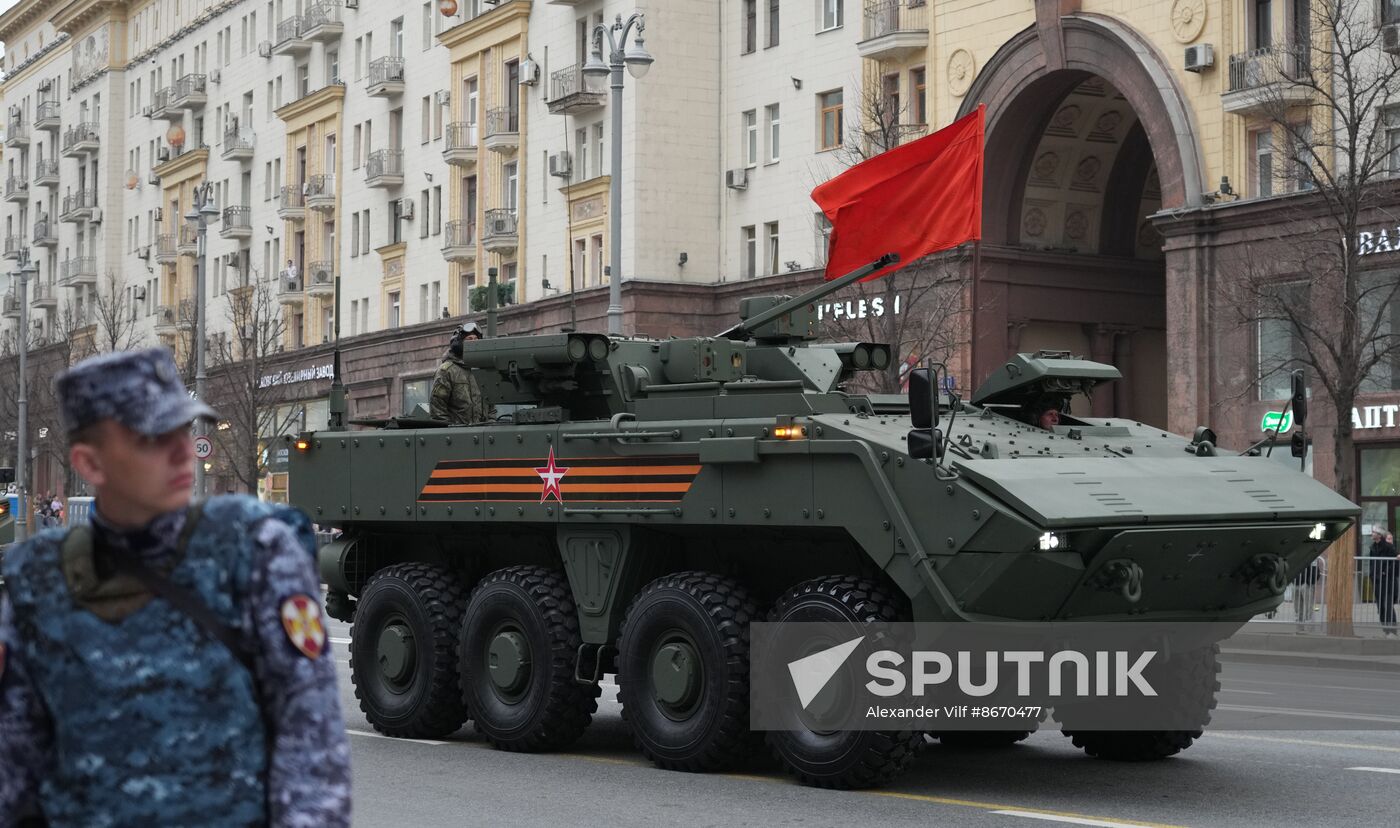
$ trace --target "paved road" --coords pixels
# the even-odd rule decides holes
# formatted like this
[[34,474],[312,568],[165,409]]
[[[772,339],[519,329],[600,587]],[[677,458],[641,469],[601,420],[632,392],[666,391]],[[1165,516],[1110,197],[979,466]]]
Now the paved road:
[[1221,703],[1241,708],[1280,708],[1276,693],[1304,693],[1288,702],[1322,704],[1330,693],[1365,694],[1374,719],[1338,720],[1333,730],[1212,732],[1182,755],[1160,763],[1124,764],[1088,759],[1056,731],[1041,732],[1016,747],[994,750],[951,749],[932,742],[895,786],[876,792],[835,792],[799,787],[763,758],[735,774],[695,775],[656,770],[635,751],[620,716],[615,687],[607,684],[593,726],[567,754],[523,755],[494,751],[468,726],[447,740],[416,742],[377,737],[358,709],[348,677],[345,625],[332,622],[333,652],[341,669],[341,689],[354,757],[356,824],[367,826],[695,825],[699,826],[956,825],[1031,828],[1035,825],[1314,826],[1397,824],[1400,814],[1400,678],[1357,676],[1353,683],[1337,683],[1336,676],[1267,665],[1227,665]]

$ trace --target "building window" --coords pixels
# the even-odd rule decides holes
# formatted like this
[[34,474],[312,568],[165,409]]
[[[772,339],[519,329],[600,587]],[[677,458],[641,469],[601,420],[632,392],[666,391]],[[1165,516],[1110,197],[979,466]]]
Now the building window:
[[401,311],[400,291],[389,292],[388,301],[388,314],[387,327],[394,328],[400,327]]
[[820,114],[820,142],[819,149],[824,150],[830,150],[841,146],[843,129],[843,91],[839,89],[819,94],[818,99]]
[[743,39],[742,54],[748,54],[756,51],[757,35],[757,0],[743,0],[743,16],[742,35]]
[[779,46],[780,30],[779,22],[780,12],[780,0],[767,0],[768,4],[767,35],[767,47],[774,47]]
[[1304,344],[1299,336],[1297,327],[1290,321],[1286,311],[1299,312],[1308,305],[1308,285],[1304,281],[1263,286],[1257,329],[1259,399],[1264,400],[1287,399],[1291,393],[1289,371],[1302,366],[1306,353]]
[[820,0],[822,10],[821,23],[822,31],[834,29],[842,26],[844,21],[844,0]]
[[1400,22],[1400,0],[1381,0],[1381,21],[1383,25],[1386,25]]
[[441,234],[442,224],[442,185],[438,185],[433,188],[432,195],[432,235],[436,236]]
[[[1400,177],[1400,107],[1389,107],[1383,114],[1385,142],[1388,156],[1387,166],[1390,175]],[[1400,5],[1400,0],[1395,1]]]
[[601,121],[594,124],[593,130],[595,151],[594,175],[599,176],[603,175],[602,166],[604,153],[603,152],[604,129]]
[[[1375,330],[1367,338],[1382,349],[1387,347],[1391,337],[1400,335],[1400,274],[1396,271],[1376,271],[1361,274],[1358,307],[1363,330]],[[1391,349],[1370,370],[1360,389],[1361,393],[1391,392],[1400,390],[1400,356]]]
[[430,141],[431,123],[431,110],[432,106],[431,97],[426,95],[421,97],[421,115],[420,140],[422,144],[426,144]]
[[912,91],[913,123],[918,124],[927,124],[926,68],[921,67],[911,70],[910,83]]
[[742,253],[743,257],[742,276],[747,279],[756,276],[757,260],[757,247],[756,228],[752,226],[742,227]]
[[779,104],[773,104],[765,107],[768,141],[768,163],[774,163],[780,160],[780,111]]
[[777,275],[780,271],[779,238],[778,222],[770,222],[765,225],[767,245],[768,275]]
[[755,109],[744,112],[742,116],[743,123],[744,157],[744,166],[751,168],[757,165],[758,155],[758,128]]
[[1290,135],[1293,145],[1292,157],[1290,161],[1293,187],[1298,191],[1305,191],[1313,189],[1312,165],[1314,161],[1311,125],[1307,124],[1301,124],[1293,127]]
[[576,129],[575,136],[574,178],[575,182],[584,180],[588,177],[587,168],[589,145],[589,136],[588,127]]
[[516,162],[511,162],[503,167],[503,180],[504,190],[502,194],[503,206],[513,211],[518,208],[518,166]]
[[832,225],[830,221],[824,213],[817,212],[814,219],[816,231],[816,262],[820,265],[824,265],[827,261]]
[[1267,197],[1273,195],[1273,136],[1270,129],[1252,133],[1252,142],[1254,150],[1255,162],[1253,168],[1254,190],[1256,197]]
[[427,188],[420,191],[420,198],[418,208],[420,218],[419,222],[420,238],[427,238],[429,233],[430,225],[429,219],[430,199],[430,192]]
[[434,11],[432,2],[423,3],[422,10],[422,25],[421,30],[422,50],[426,51],[430,49],[432,45]]
[[328,85],[335,85],[340,83],[340,67],[338,50],[330,50],[326,52],[326,79]]

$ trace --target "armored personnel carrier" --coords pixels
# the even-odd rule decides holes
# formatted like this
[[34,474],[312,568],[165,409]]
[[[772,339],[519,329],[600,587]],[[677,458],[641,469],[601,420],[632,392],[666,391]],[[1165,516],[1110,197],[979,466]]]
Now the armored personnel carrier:
[[[1347,528],[1357,511],[1351,503],[1274,459],[1219,448],[1207,428],[1188,439],[1137,422],[1060,413],[1059,423],[1044,430],[1028,414],[1044,399],[1061,402],[1120,376],[1114,367],[1050,353],[1017,355],[966,403],[940,391],[937,369],[913,370],[907,398],[848,391],[860,371],[887,369],[891,350],[879,343],[819,344],[814,301],[830,284],[803,296],[746,299],[739,324],[720,336],[656,340],[573,332],[468,341],[463,352],[489,401],[513,414],[463,428],[404,418],[296,435],[290,468],[291,500],[320,524],[344,531],[320,553],[329,614],[353,622],[350,656],[355,692],[372,726],[389,736],[432,737],[453,733],[468,719],[495,747],[519,752],[564,749],[589,726],[604,674],[616,674],[622,709],[640,750],[659,767],[693,771],[720,770],[766,742],[791,772],[808,784],[855,788],[884,783],[904,768],[925,735],[918,732],[749,732],[749,623],[756,620],[1243,621],[1279,606],[1289,577]],[[1175,754],[1201,733],[1075,731],[1075,742],[1092,754],[1121,760]],[[1216,686],[1213,657],[1198,666],[1201,725],[1207,722]],[[1010,743],[1025,731],[944,737]],[[336,386],[331,421],[344,417],[343,392]]]

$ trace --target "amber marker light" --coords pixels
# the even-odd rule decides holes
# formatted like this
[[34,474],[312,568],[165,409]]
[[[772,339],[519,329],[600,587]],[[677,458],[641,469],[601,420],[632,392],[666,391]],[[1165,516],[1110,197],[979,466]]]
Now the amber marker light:
[[300,438],[295,441],[295,448],[299,451],[304,452],[309,450],[310,446],[310,442],[304,438]]
[[799,426],[779,426],[774,428],[772,433],[775,438],[791,440],[802,439],[807,436],[806,428]]

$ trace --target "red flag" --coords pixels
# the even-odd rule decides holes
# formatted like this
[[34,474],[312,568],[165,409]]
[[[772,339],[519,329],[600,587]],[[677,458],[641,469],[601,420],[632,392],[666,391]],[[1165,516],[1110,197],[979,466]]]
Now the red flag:
[[835,279],[890,252],[898,253],[901,261],[870,276],[867,280],[885,276],[923,256],[981,238],[981,221],[984,127],[984,105],[975,112],[926,137],[870,158],[817,187],[811,196],[833,225],[825,279]]

